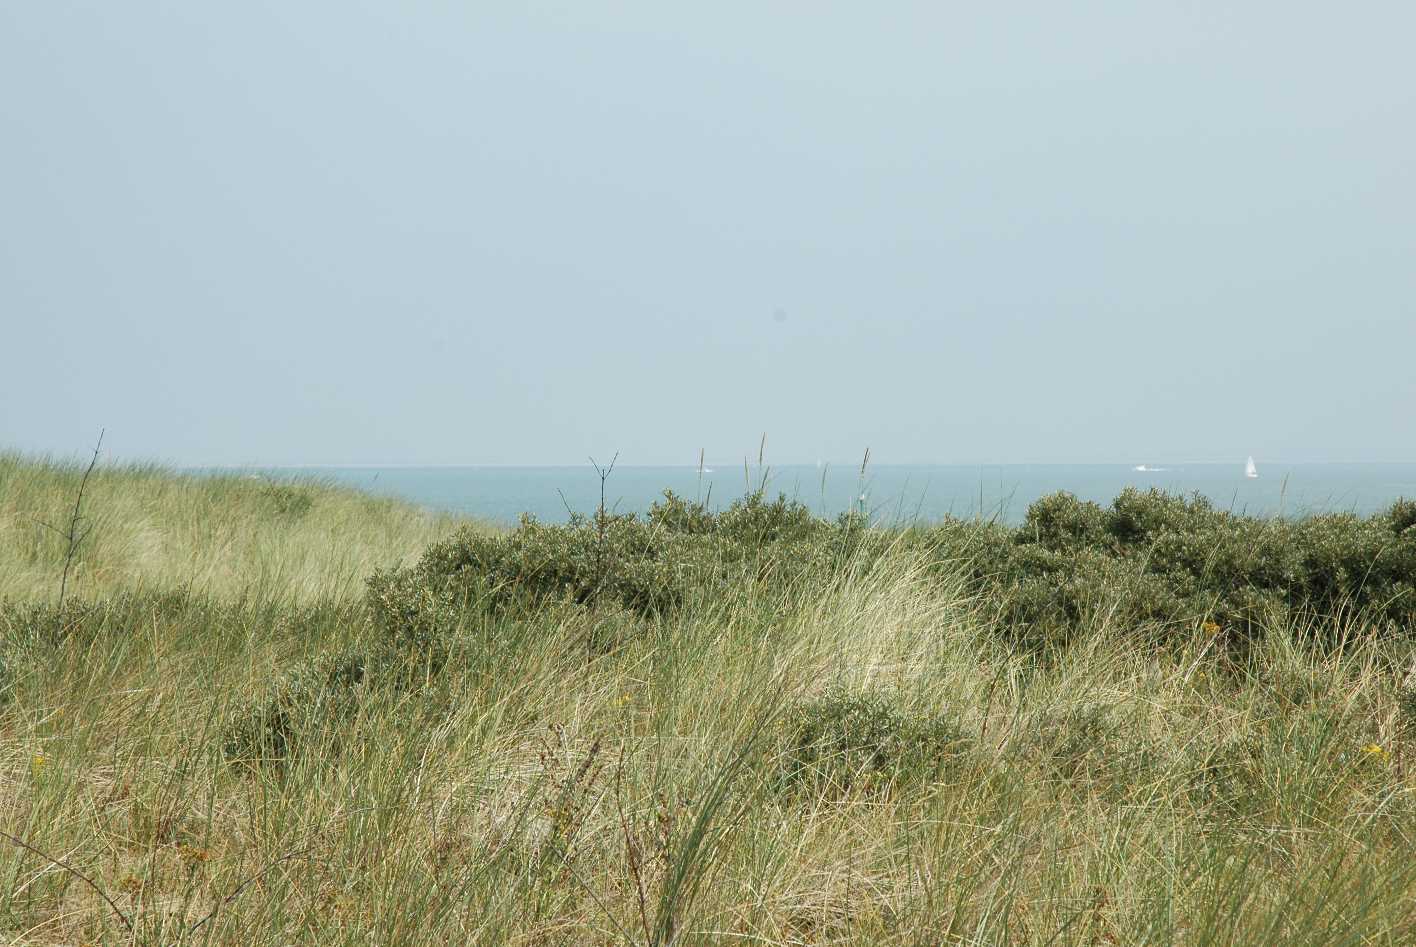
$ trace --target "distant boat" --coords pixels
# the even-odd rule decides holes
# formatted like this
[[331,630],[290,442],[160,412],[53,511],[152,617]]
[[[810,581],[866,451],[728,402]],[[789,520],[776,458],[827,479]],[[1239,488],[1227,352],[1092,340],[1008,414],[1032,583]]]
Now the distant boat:
[[1251,455],[1247,460],[1245,466],[1245,477],[1251,479],[1256,479],[1259,477],[1254,459]]
[[1133,467],[1133,470],[1137,472],[1165,472],[1167,468],[1154,467],[1144,464]]

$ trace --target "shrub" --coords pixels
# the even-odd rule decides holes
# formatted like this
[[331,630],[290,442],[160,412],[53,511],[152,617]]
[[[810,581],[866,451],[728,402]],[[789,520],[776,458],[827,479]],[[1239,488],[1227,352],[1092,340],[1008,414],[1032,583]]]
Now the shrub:
[[861,784],[870,789],[902,782],[929,780],[964,753],[967,745],[957,721],[949,717],[924,717],[901,712],[889,698],[881,693],[851,694],[833,690],[822,697],[802,702],[787,717],[783,728],[784,746],[779,767],[783,788],[810,787],[818,791],[843,792]]
[[665,490],[662,500],[653,504],[648,515],[650,525],[668,532],[687,535],[708,535],[714,532],[718,524],[717,517],[701,502],[687,500],[678,496],[670,490]]
[[1128,489],[1106,508],[1061,492],[1035,502],[1019,527],[948,519],[935,527],[885,535],[867,529],[863,516],[845,515],[833,522],[813,516],[801,503],[752,493],[719,514],[669,492],[643,517],[602,513],[551,526],[527,517],[508,535],[492,535],[469,529],[429,548],[416,567],[379,573],[369,581],[368,602],[377,624],[399,648],[424,649],[453,629],[471,607],[522,618],[551,604],[613,609],[638,619],[650,619],[742,591],[791,590],[800,580],[828,577],[862,555],[893,541],[930,551],[951,574],[962,568],[972,590],[995,609],[1003,634],[1017,645],[1037,652],[1064,646],[1082,630],[1100,626],[1152,636],[1189,635],[1203,623],[1223,628],[1225,647],[1242,648],[1276,618],[1297,615],[1326,619],[1348,610],[1389,629],[1416,625],[1416,504],[1402,500],[1381,516],[1322,515],[1298,519],[1258,519],[1215,509],[1207,499]]
[[1208,499],[1198,493],[1188,499],[1154,489],[1144,492],[1131,488],[1127,488],[1114,499],[1105,519],[1105,531],[1120,544],[1134,546],[1143,544],[1167,532],[1183,533],[1193,531],[1214,520],[1216,515]]
[[1416,737],[1416,682],[1409,673],[1406,678],[1396,690],[1395,697],[1397,708],[1397,724],[1401,733],[1409,737]]
[[1353,609],[1377,624],[1410,630],[1416,619],[1416,504],[1401,500],[1386,513],[1365,519],[1346,514],[1327,514],[1295,520],[1245,517],[1214,509],[1207,499],[1127,489],[1106,509],[1061,493],[1034,502],[1019,529],[951,520],[924,534],[943,559],[963,559],[975,591],[995,601],[1006,635],[1028,648],[1058,647],[1102,616],[1115,628],[1145,631],[1188,630],[1203,622],[1214,622],[1230,632],[1225,640],[1236,645],[1259,633],[1271,616],[1283,612],[1328,618]]
[[24,663],[22,646],[18,643],[6,639],[0,641],[0,708],[7,706],[13,698],[15,685],[19,670],[19,666]]
[[1399,498],[1388,511],[1387,518],[1392,532],[1399,536],[1416,526],[1416,500],[1410,500],[1403,498]]
[[1070,493],[1060,492],[1037,500],[1028,509],[1020,532],[1021,536],[1031,536],[1031,541],[1048,550],[1063,550],[1096,544],[1106,532],[1106,515],[1100,506],[1092,502],[1079,500]]
[[786,587],[792,579],[812,572],[827,573],[859,548],[866,532],[853,517],[831,523],[813,516],[805,506],[782,497],[770,502],[758,494],[745,497],[720,514],[668,492],[644,518],[599,512],[589,517],[574,515],[567,524],[548,525],[526,516],[510,534],[491,535],[468,528],[429,548],[415,567],[378,573],[370,580],[367,599],[376,623],[394,641],[419,647],[455,624],[462,608],[479,607],[515,617],[555,603],[620,610],[640,618],[653,618],[681,609],[690,598],[711,599],[747,585]]
[[460,612],[459,603],[445,584],[428,582],[420,571],[401,569],[389,569],[375,572],[367,582],[365,600],[373,624],[382,634],[387,643],[398,651],[427,650],[441,646],[446,636],[458,623]]

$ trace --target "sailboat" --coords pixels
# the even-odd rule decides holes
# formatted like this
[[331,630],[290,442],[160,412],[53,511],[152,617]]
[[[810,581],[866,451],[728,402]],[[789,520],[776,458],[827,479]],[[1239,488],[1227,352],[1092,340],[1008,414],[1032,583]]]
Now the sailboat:
[[1258,474],[1255,462],[1253,457],[1249,456],[1245,465],[1245,477],[1251,479],[1258,479]]

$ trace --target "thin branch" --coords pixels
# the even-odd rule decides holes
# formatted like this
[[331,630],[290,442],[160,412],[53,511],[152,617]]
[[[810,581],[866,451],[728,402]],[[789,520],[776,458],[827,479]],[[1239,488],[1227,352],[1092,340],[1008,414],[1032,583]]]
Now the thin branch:
[[596,557],[596,567],[597,577],[593,596],[598,598],[608,579],[609,566],[606,561],[606,550],[608,523],[608,512],[606,506],[606,484],[616,465],[619,453],[617,450],[608,466],[602,468],[593,457],[588,458],[600,479],[600,500],[596,515],[597,546]]
[[607,468],[602,468],[593,457],[589,458],[590,462],[596,471],[600,480],[600,499],[599,512],[602,518],[606,511],[606,493],[605,488],[607,480],[612,473],[618,458],[618,450],[613,457]]
[[573,518],[575,514],[567,500],[563,492],[560,488],[557,488],[557,493],[560,498],[568,516]]
[[16,836],[0,831],[0,836],[14,844],[42,858],[77,877],[86,884],[106,902],[123,923],[130,933],[135,932],[132,921],[103,889],[87,875],[70,865],[44,852]]
[[98,460],[102,442],[106,429],[102,429],[94,448],[92,458],[82,478],[70,520],[67,535],[68,544],[57,607],[61,611],[66,597],[67,583],[73,561],[79,547],[91,531],[91,526],[79,535],[78,526],[81,520],[81,505],[88,480]]

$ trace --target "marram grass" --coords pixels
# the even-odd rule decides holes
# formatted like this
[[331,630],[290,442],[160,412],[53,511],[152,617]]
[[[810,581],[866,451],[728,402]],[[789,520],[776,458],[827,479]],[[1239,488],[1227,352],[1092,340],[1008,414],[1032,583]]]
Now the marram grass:
[[[90,530],[75,559],[68,592],[90,598],[137,588],[181,588],[227,598],[269,592],[302,600],[359,595],[368,572],[416,557],[428,543],[448,533],[460,520],[417,510],[405,504],[310,480],[276,480],[257,475],[189,476],[154,465],[97,466],[84,493],[82,529]],[[36,460],[13,453],[0,453],[0,599],[38,600],[57,596],[68,547],[65,536],[85,465]]]
[[[369,651],[378,637],[348,571],[405,562],[441,530],[403,506],[322,493],[300,519],[247,515],[245,484],[199,484],[156,471],[123,471],[92,492],[93,514],[122,509],[143,526],[115,517],[66,614],[12,602],[0,626],[12,672],[0,721],[0,829],[49,856],[0,840],[0,927],[14,943],[271,944],[1404,944],[1416,941],[1416,819],[1407,638],[1371,635],[1354,619],[1339,651],[1304,646],[1331,628],[1277,627],[1242,654],[1223,647],[1227,631],[1200,626],[1163,649],[1098,622],[1043,659],[1009,647],[993,626],[998,610],[937,561],[885,537],[831,573],[785,573],[779,586],[745,582],[662,615],[549,603],[520,614],[468,609],[455,619],[436,665],[420,653],[289,706],[293,750],[276,761],[231,755],[230,730],[301,670]],[[7,515],[63,505],[58,473],[14,459],[0,500]],[[53,595],[52,561],[11,571],[32,554],[7,526],[0,575],[11,598],[43,603]],[[174,536],[205,581],[135,536]],[[249,529],[282,550],[268,568]],[[920,734],[946,734],[928,754],[910,752]],[[358,552],[339,560],[341,527]],[[226,555],[202,547],[218,534]]]

